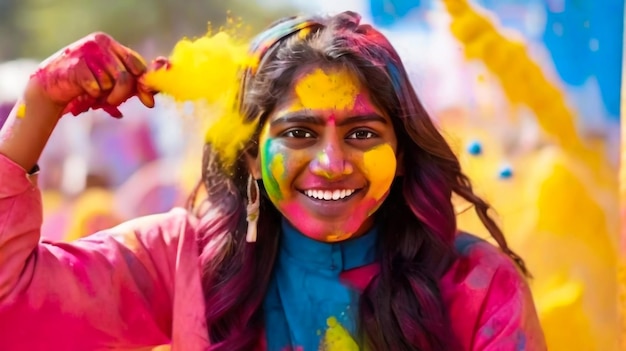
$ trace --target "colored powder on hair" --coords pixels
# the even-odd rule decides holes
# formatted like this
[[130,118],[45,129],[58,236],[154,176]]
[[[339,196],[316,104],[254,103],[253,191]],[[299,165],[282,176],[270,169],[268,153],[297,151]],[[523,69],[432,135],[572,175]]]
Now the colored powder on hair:
[[203,109],[197,109],[204,115],[200,116],[207,125],[205,139],[219,154],[224,165],[228,167],[233,165],[237,157],[256,129],[256,123],[247,123],[239,112],[237,101],[242,69],[256,65],[253,57],[248,52],[248,44],[223,31],[213,35],[208,35],[195,40],[183,39],[176,44],[169,58],[169,65],[164,68],[148,72],[144,78],[144,84],[153,89],[171,97],[178,102],[191,101],[200,106],[207,104],[212,108],[209,113]]
[[303,77],[298,83],[295,88],[296,94],[304,107],[314,109],[337,109],[339,110],[352,109],[355,103],[355,98],[358,94],[360,84],[356,76],[346,69],[342,69],[329,74],[325,72],[322,69],[318,68],[312,72]]
[[371,185],[371,194],[375,200],[382,198],[388,191],[395,177],[396,169],[396,157],[393,148],[388,144],[383,144],[365,152],[364,157],[364,170],[367,174]]

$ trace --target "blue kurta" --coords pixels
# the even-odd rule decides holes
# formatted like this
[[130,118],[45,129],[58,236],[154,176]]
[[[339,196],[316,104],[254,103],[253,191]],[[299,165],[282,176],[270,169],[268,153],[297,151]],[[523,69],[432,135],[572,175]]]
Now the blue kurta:
[[373,263],[376,259],[377,233],[376,228],[355,239],[339,243],[327,243],[316,241],[305,236],[299,232],[284,219],[282,225],[280,248],[273,274],[264,303],[267,343],[269,351],[295,350],[314,351],[327,348],[323,345],[330,342],[331,335],[326,335],[330,327],[341,327],[353,337],[355,336],[359,293],[340,281],[341,272]]

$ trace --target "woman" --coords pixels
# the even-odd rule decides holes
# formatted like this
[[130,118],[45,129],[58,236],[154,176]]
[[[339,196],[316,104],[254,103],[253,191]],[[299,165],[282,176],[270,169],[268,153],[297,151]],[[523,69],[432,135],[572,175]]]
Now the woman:
[[[383,35],[368,25],[361,25],[359,15],[349,12],[326,18],[292,18],[279,22],[260,35],[251,47],[259,59],[257,67],[243,72],[240,109],[259,129],[231,168],[224,167],[219,151],[206,144],[203,159],[202,189],[206,189],[206,200],[190,211],[175,209],[168,213],[138,219],[69,244],[38,243],[41,212],[39,193],[24,171],[32,167],[62,111],[80,112],[89,108],[103,108],[118,116],[116,106],[135,94],[148,108],[154,105],[152,93],[140,83],[146,68],[139,56],[101,33],[86,38],[46,61],[32,79],[24,96],[24,116],[17,117],[17,107],[3,131],[1,144],[0,228],[0,339],[8,349],[45,349],[49,345],[65,350],[129,349],[164,344],[180,350],[544,350],[545,345],[530,294],[522,273],[526,273],[523,261],[508,248],[504,237],[487,213],[488,205],[474,194],[452,151],[434,127],[413,90],[398,55]],[[451,197],[455,193],[470,202],[501,248],[457,231]]]

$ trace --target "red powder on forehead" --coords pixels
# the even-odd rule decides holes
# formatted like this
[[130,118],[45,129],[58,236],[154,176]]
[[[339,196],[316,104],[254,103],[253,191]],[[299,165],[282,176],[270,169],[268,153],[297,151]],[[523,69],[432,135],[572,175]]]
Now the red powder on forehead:
[[332,114],[330,114],[328,118],[328,124],[335,124],[336,120],[336,117],[334,113]]

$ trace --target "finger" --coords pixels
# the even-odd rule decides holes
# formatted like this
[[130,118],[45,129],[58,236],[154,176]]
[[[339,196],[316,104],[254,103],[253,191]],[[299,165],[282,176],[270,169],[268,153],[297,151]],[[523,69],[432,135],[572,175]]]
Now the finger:
[[148,70],[153,71],[160,70],[158,69],[165,68],[166,70],[170,68],[171,64],[168,58],[161,56],[159,56],[152,61],[148,69]]
[[126,68],[120,59],[114,54],[114,53],[102,54],[100,60],[106,74],[112,77],[112,86],[106,101],[107,104],[114,106],[118,106],[132,96],[136,89],[135,85],[137,80],[126,70]]
[[119,60],[115,54],[108,54],[102,55],[100,59],[108,75],[112,77],[113,85],[105,102],[110,105],[117,106],[129,98],[133,93],[135,89],[135,81],[131,74],[126,69],[120,59]]
[[143,105],[144,104],[146,107],[150,108],[154,107],[155,103],[154,97],[154,93],[151,92],[147,90],[140,85],[138,85],[137,96]]
[[140,76],[137,81],[138,85],[138,89],[142,90],[153,95],[159,93],[159,91],[155,90],[156,89],[146,84],[146,74],[145,74],[141,76]]
[[[145,82],[146,74],[142,74],[138,80],[138,94],[142,94],[145,98],[145,99],[141,96],[139,96],[142,102],[150,100],[154,101],[154,94],[160,93],[152,87],[148,86]],[[168,70],[171,66],[170,60],[162,56],[153,59],[148,68],[148,72],[153,72],[162,69]],[[144,95],[148,93],[150,95]]]
[[74,69],[75,80],[83,89],[88,95],[96,99],[102,95],[102,91],[100,86],[94,75],[88,65],[85,59],[81,59],[77,64]]
[[103,110],[113,117],[119,119],[123,117],[123,115],[119,109],[117,107],[109,105],[105,105],[101,107]]
[[106,103],[114,106],[118,106],[132,96],[136,88],[135,79],[128,71],[124,70],[124,71],[119,72],[115,80],[114,86],[106,99]]
[[132,50],[114,41],[113,40],[112,45],[113,51],[129,72],[135,76],[139,76],[147,70],[147,66],[145,60],[139,54]]
[[132,95],[135,88],[132,82],[132,77],[129,72],[125,71],[117,72],[114,85],[109,94],[105,102],[110,105],[117,106],[124,102]]
[[96,103],[96,100],[87,94],[84,94],[79,96],[70,102],[66,107],[63,114],[70,113],[74,116],[77,116],[87,111],[91,108],[95,108],[94,104]]
[[[104,33],[94,33],[93,37],[96,43],[97,42],[101,49],[107,52],[112,52],[117,60],[119,60],[127,71],[136,76],[140,75],[146,71],[146,63],[140,55],[132,50],[123,46],[112,38]],[[106,59],[110,55],[105,55]]]
[[102,60],[98,62],[92,60],[88,60],[87,64],[99,85],[102,91],[108,91],[112,89],[113,85],[113,81],[112,76],[108,73],[104,63]]
[[102,51],[102,53],[92,60],[93,70],[102,70],[102,72],[98,74],[105,80],[110,78],[110,82],[108,90],[112,89],[116,82],[118,75],[122,72],[127,71],[126,68],[121,61],[114,53],[107,51]]

